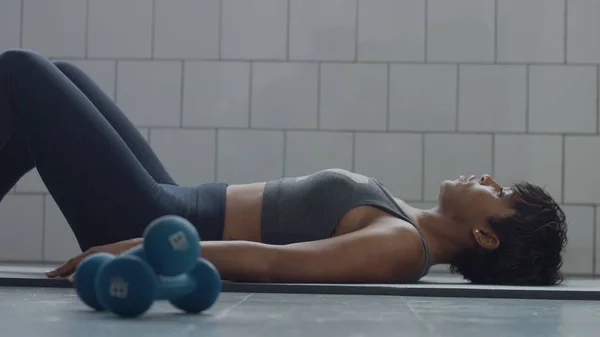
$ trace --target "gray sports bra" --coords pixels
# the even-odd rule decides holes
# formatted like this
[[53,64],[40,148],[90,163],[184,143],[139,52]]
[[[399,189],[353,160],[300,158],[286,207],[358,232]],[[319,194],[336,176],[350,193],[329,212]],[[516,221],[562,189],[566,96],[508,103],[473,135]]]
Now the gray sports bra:
[[267,182],[264,193],[262,211],[262,241],[271,244],[283,244],[324,239],[332,236],[337,225],[344,215],[352,209],[361,206],[370,206],[378,208],[412,224],[420,234],[425,251],[425,262],[417,281],[429,272],[429,252],[421,231],[398,205],[389,191],[377,180],[341,169],[327,169],[307,176],[284,178]]

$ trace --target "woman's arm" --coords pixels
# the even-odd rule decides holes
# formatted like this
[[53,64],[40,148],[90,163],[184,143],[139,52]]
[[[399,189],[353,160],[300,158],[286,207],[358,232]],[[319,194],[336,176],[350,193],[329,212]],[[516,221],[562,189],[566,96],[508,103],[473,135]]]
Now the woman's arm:
[[220,272],[223,279],[238,281],[265,282],[280,282],[347,283],[355,283],[359,282],[374,283],[402,282],[414,278],[422,268],[424,252],[418,233],[411,229],[386,220],[385,224],[375,224],[349,234],[322,240],[278,246],[245,241],[225,241],[201,242],[202,256],[213,263]]
[[[401,223],[401,220],[388,218],[358,231],[340,236],[321,240],[278,246],[246,241],[200,241],[202,257],[212,262],[219,271],[223,279],[238,281],[267,282],[326,283],[379,283],[400,282],[411,280],[422,268],[424,257],[424,250],[418,233],[411,227]],[[70,276],[85,257],[98,252],[108,252],[118,255],[143,242],[142,238],[137,238],[92,248],[72,259],[56,269],[47,273],[48,277]]]

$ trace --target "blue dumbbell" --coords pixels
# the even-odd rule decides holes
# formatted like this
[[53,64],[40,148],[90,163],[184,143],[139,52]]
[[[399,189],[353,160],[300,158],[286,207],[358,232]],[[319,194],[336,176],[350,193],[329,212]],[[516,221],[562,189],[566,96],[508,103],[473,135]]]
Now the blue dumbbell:
[[102,307],[111,312],[124,317],[136,317],[147,311],[156,300],[169,300],[171,304],[179,309],[189,313],[199,313],[209,308],[216,302],[221,290],[220,276],[216,268],[209,261],[199,258],[193,270],[182,275],[167,277],[156,275],[145,261],[136,256],[128,255],[115,258],[99,271],[95,286],[97,297]]
[[[135,256],[141,259],[146,260],[156,274],[167,276],[179,275],[190,271],[195,267],[197,259],[200,255],[199,234],[193,225],[183,217],[169,215],[157,218],[147,226],[143,234],[144,241],[142,245],[137,246],[122,254]],[[103,310],[96,296],[94,285],[96,276],[99,270],[116,257],[112,254],[104,253],[98,253],[89,256],[82,261],[76,270],[74,284],[77,293],[82,301],[89,306],[97,310]]]
[[103,309],[97,298],[94,286],[98,270],[99,270],[110,261],[112,261],[115,257],[114,255],[107,253],[97,253],[87,257],[81,262],[77,268],[74,279],[74,287],[77,294],[84,303],[94,309],[102,312]]
[[169,215],[157,218],[148,225],[143,234],[145,258],[157,274],[164,276],[174,276],[186,273],[193,269],[197,260],[201,253],[199,244],[200,238],[196,229],[190,222],[183,218],[178,216]]

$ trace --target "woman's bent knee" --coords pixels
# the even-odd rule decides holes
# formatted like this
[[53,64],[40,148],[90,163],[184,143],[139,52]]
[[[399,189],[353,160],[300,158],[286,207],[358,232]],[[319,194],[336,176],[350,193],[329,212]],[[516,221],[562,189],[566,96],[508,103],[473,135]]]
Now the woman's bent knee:
[[25,64],[29,64],[43,56],[35,52],[29,50],[21,49],[10,49],[0,53],[0,66],[7,66],[14,67]]
[[80,72],[81,70],[73,64],[66,61],[53,61],[53,64],[62,72],[66,74],[71,74]]
[[[40,54],[30,50],[22,49],[8,49],[0,54],[0,66],[5,67],[9,67],[13,69],[20,65],[29,65],[34,62],[42,60],[45,61],[50,61]],[[64,61],[53,61],[52,63],[63,72],[75,72],[80,70],[72,64],[68,62]]]

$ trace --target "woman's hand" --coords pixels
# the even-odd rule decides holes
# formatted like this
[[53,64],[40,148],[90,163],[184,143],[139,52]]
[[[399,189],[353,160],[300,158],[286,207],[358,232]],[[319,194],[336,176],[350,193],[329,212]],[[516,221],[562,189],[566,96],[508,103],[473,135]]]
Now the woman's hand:
[[58,277],[68,277],[71,282],[73,279],[73,274],[80,262],[88,256],[96,253],[103,252],[118,255],[142,243],[144,239],[140,238],[136,238],[127,240],[109,244],[90,248],[81,254],[69,260],[59,267],[46,273],[47,276],[51,278]]

